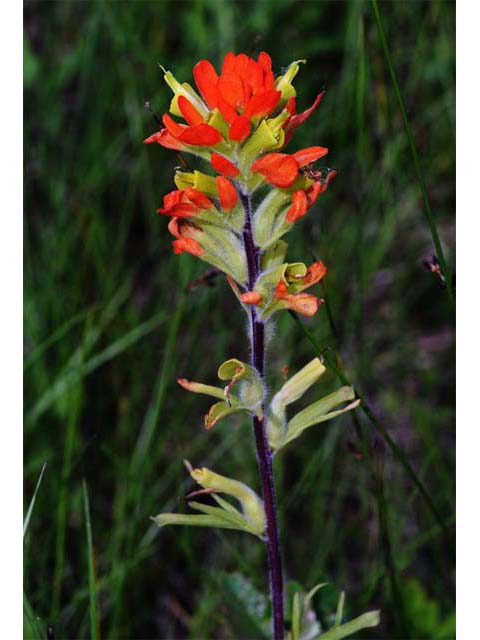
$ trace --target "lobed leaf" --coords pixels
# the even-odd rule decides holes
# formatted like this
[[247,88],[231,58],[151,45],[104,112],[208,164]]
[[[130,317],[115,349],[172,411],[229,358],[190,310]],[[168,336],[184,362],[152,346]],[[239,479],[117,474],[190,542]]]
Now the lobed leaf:
[[340,626],[335,627],[323,634],[316,637],[315,640],[340,640],[349,636],[363,629],[377,626],[380,621],[380,610],[368,612]]

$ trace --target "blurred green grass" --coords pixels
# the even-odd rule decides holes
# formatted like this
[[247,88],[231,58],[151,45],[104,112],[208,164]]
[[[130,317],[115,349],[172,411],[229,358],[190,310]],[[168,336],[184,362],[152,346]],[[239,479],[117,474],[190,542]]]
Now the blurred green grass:
[[[188,256],[173,257],[165,221],[154,215],[164,192],[172,189],[176,155],[141,143],[157,127],[143,105],[147,98],[157,114],[167,110],[170,98],[157,63],[189,82],[193,63],[205,56],[217,64],[228,50],[271,53],[277,73],[293,59],[308,58],[296,81],[299,107],[309,106],[321,86],[328,91],[320,107],[291,143],[292,149],[318,144],[329,147],[328,163],[339,172],[330,189],[289,238],[291,259],[323,258],[329,268],[327,289],[344,365],[426,485],[446,521],[452,523],[454,506],[454,332],[446,293],[420,263],[434,251],[401,117],[369,2],[243,2],[205,1],[171,2],[25,2],[25,502],[27,508],[44,461],[47,465],[25,540],[25,591],[34,614],[54,626],[57,638],[90,637],[89,578],[82,478],[88,486],[101,637],[110,638],[202,638],[251,637],[234,624],[222,591],[222,572],[241,571],[265,592],[264,549],[237,533],[181,529],[156,531],[147,518],[165,509],[185,509],[183,497],[190,486],[181,461],[185,457],[258,485],[255,455],[248,423],[234,420],[207,435],[200,429],[204,404],[175,385],[178,375],[214,382],[216,365],[227,357],[246,357],[245,324],[225,283],[186,289],[206,268]],[[284,557],[288,576],[308,588],[323,580],[348,593],[348,616],[370,608],[382,608],[382,626],[362,637],[419,638],[453,638],[448,619],[453,607],[453,559],[437,525],[396,460],[386,451],[383,483],[389,544],[368,467],[351,453],[350,441],[359,446],[349,417],[310,431],[276,462]],[[449,2],[399,2],[379,3],[395,66],[425,173],[429,194],[449,265],[454,265],[455,5]],[[312,347],[287,315],[278,322],[270,353],[270,386],[281,380],[281,366],[299,367],[313,355]],[[307,325],[323,346],[335,346],[324,309]],[[374,442],[373,426],[357,414],[366,440]],[[329,609],[328,594],[316,596],[320,617]],[[322,383],[322,393],[335,383],[332,375]]]

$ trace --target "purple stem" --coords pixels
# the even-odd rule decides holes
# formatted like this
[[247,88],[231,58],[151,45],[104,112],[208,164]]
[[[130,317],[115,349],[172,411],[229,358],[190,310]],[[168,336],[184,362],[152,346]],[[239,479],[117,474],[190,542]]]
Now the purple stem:
[[[266,521],[266,544],[268,557],[270,589],[273,613],[273,640],[284,640],[284,614],[282,569],[273,472],[272,463],[272,457],[262,419],[254,415],[253,424],[257,456],[261,479]],[[245,220],[243,236],[248,272],[248,289],[252,291],[260,270],[260,253],[254,242],[252,228],[252,208],[250,194],[240,192],[240,196],[245,212]],[[250,340],[251,344],[251,363],[263,379],[265,371],[265,325],[257,316],[256,308],[252,305],[250,314],[251,326]]]

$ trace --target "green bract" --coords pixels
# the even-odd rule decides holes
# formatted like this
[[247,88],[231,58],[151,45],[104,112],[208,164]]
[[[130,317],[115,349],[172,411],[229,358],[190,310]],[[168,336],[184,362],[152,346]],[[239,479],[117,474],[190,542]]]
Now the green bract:
[[[151,519],[160,527],[172,525],[209,526],[218,528],[235,529],[251,533],[261,538],[265,525],[265,518],[263,502],[252,489],[243,483],[215,473],[207,468],[193,469],[190,464],[185,462],[193,479],[208,491],[212,498],[221,506],[217,507],[193,501],[189,502],[190,506],[203,515],[167,513],[160,514]],[[216,492],[224,493],[237,499],[241,504],[242,512],[216,494]]]
[[209,395],[222,400],[211,406],[205,417],[205,428],[210,429],[220,420],[228,415],[238,412],[246,412],[261,415],[261,405],[264,393],[264,389],[262,381],[255,369],[237,359],[229,359],[218,368],[218,376],[220,380],[230,380],[229,384],[223,389],[184,379],[178,379],[179,384],[188,390],[197,393]]
[[336,409],[339,405],[355,399],[355,393],[352,387],[345,386],[321,399],[301,411],[288,421],[286,417],[286,407],[301,398],[306,391],[322,376],[326,369],[316,357],[296,374],[290,378],[274,396],[268,409],[267,416],[267,434],[270,447],[276,452],[293,440],[300,436],[303,431],[312,426],[328,420],[357,407],[360,401],[357,400],[340,409]]

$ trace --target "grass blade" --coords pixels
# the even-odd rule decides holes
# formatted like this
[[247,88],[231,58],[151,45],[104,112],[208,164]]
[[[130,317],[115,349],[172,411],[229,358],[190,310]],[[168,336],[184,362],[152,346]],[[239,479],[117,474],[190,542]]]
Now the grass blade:
[[445,259],[440,239],[436,225],[427,190],[423,169],[420,162],[409,120],[394,68],[392,59],[381,17],[380,11],[377,0],[371,0],[374,13],[387,65],[404,124],[409,143],[415,170],[423,198],[426,216],[438,260],[445,279],[446,288],[448,296],[453,312],[455,313],[455,300],[452,287],[452,280],[450,270]]
[[24,640],[43,640],[45,636],[43,628],[39,618],[35,614],[31,606],[25,593],[23,595],[23,636]]
[[167,315],[163,310],[126,333],[117,340],[85,362],[80,362],[71,368],[67,367],[58,378],[46,391],[36,403],[27,415],[26,422],[29,424],[36,420],[42,414],[61,396],[74,384],[90,374],[105,363],[117,357],[123,352],[157,328],[166,319]]
[[93,544],[88,491],[85,479],[82,483],[83,500],[85,520],[87,543],[89,598],[90,631],[92,640],[100,640],[100,623],[97,599]]
[[46,468],[46,461],[42,467],[35,489],[23,523],[23,537],[24,539],[27,532],[32,513],[38,490],[42,481],[43,475]]

